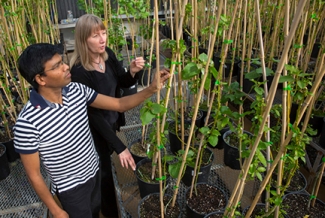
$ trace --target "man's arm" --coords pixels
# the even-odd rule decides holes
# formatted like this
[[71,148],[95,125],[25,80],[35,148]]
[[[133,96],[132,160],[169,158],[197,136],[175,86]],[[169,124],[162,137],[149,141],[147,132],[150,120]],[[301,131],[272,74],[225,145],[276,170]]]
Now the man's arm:
[[95,100],[89,105],[96,108],[97,108],[115,111],[122,112],[124,112],[135,107],[140,104],[160,89],[161,89],[164,83],[170,76],[169,72],[167,69],[163,69],[165,70],[160,71],[158,75],[160,76],[160,81],[159,85],[157,81],[158,80],[158,76],[156,74],[156,79],[151,83],[149,87],[135,94],[128,96],[127,96],[120,98],[114,98],[100,94],[98,94]]
[[39,154],[37,151],[36,153],[30,154],[20,154],[21,158],[23,164],[29,180],[35,191],[40,198],[48,208],[53,216],[53,218],[67,218],[69,217],[67,213],[62,209],[58,206],[48,188],[46,185],[42,175],[40,171],[40,165]]

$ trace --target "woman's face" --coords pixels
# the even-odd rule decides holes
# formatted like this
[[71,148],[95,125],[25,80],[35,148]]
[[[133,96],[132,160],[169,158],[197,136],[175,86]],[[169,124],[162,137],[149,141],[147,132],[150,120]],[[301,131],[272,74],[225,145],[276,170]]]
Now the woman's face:
[[88,38],[87,41],[87,45],[90,52],[94,54],[100,54],[104,52],[105,52],[106,42],[107,37],[106,30],[96,29],[95,29]]

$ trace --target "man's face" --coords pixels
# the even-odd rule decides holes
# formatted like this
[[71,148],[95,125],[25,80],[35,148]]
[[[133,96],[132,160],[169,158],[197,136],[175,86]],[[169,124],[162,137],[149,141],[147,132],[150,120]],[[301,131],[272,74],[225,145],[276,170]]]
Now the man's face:
[[69,66],[62,61],[62,57],[58,54],[55,54],[52,59],[46,62],[44,66],[44,72],[40,74],[45,83],[45,87],[54,88],[61,88],[65,86],[71,82],[71,76],[69,68]]

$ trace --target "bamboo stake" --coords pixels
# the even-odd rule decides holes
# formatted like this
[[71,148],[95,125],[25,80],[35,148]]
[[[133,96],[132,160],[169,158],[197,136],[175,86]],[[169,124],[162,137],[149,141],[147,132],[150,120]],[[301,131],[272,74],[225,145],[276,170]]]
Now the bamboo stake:
[[[259,0],[256,0],[256,15],[257,20],[258,32],[260,47],[260,51],[261,57],[260,57],[262,65],[263,81],[267,81],[266,74],[265,62],[264,57],[264,49],[262,31],[261,21],[260,17]],[[266,156],[267,164],[267,170],[269,170],[270,166],[270,148],[268,145],[267,150]],[[268,94],[268,90],[267,83],[264,83],[264,88],[265,98],[267,98]],[[267,128],[270,129],[270,114],[267,114],[267,118],[266,120],[267,124]],[[270,130],[268,130],[266,134],[266,141],[269,142],[270,140]],[[266,211],[268,211],[269,206],[269,202],[266,201]],[[266,195],[266,199],[269,198],[270,194],[267,190]]]
[[[280,144],[284,144],[286,131],[287,125],[287,119],[288,115],[286,106],[287,104],[287,91],[288,90],[284,89],[282,95],[282,103],[283,107],[282,112],[282,120],[281,135],[281,139]],[[282,183],[283,167],[283,155],[282,155],[279,161],[278,167],[277,182],[277,186],[276,190],[277,194],[280,194],[280,187]],[[290,6],[289,1],[285,1],[285,7],[286,13],[284,24],[284,35],[286,39],[288,37],[289,29],[289,16]],[[280,210],[279,206],[276,206],[275,211],[275,217],[279,217],[279,210]],[[283,71],[283,75],[286,76],[287,72],[284,67]],[[282,86],[287,87],[287,82],[284,82]],[[287,53],[285,59],[286,57],[285,63],[287,63]]]

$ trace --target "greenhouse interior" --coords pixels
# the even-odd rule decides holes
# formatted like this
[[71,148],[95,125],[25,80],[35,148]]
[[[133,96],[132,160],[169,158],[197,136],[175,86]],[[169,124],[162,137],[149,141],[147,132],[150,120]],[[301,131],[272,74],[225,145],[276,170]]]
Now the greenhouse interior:
[[[0,102],[1,118],[0,169],[0,218],[110,217],[131,218],[204,218],[225,217],[325,218],[325,34],[325,0],[182,0],[77,0],[22,0],[3,1],[0,7],[0,69],[1,89]],[[60,97],[58,101],[53,101],[54,94]]]

